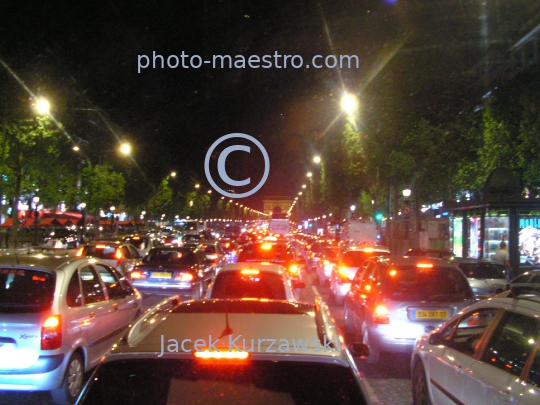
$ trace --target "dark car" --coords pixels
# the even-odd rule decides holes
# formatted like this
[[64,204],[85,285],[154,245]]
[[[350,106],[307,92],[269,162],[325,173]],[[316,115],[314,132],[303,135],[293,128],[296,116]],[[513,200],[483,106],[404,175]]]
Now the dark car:
[[286,268],[292,281],[295,292],[298,298],[301,290],[305,285],[302,281],[304,275],[305,261],[297,256],[294,255],[288,244],[284,243],[273,243],[267,241],[263,242],[258,242],[245,245],[238,256],[237,263],[246,262],[266,262],[283,265]]
[[451,250],[447,249],[437,249],[415,248],[411,248],[404,256],[419,256],[435,258],[446,259],[453,259],[455,256]]
[[174,247],[165,246],[151,249],[142,261],[131,271],[126,274],[137,289],[144,294],[170,295],[179,294],[187,294],[194,299],[201,299],[215,274],[215,269],[212,265],[213,261],[208,259],[203,251],[196,246]]
[[44,241],[47,248],[56,249],[63,249],[76,248],[79,246],[79,242],[80,238],[76,231],[74,230],[64,228],[60,228],[53,231],[46,237]]

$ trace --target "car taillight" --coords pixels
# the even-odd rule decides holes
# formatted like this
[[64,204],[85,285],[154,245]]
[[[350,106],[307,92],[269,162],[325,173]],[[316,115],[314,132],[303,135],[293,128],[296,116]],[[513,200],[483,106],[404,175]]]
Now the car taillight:
[[61,320],[60,315],[55,315],[47,318],[42,325],[41,332],[41,350],[51,350],[58,349],[61,345],[62,341],[62,337]]
[[240,360],[246,360],[249,356],[249,352],[245,351],[195,351],[194,354],[195,358],[200,359],[207,359]]
[[76,256],[78,257],[82,257],[84,252],[84,249],[86,248],[82,247],[77,251]]
[[191,281],[195,278],[194,277],[192,273],[177,273],[174,278],[174,280],[179,281]]
[[350,282],[349,274],[348,272],[348,268],[346,267],[339,267],[338,272],[338,274],[342,280],[346,282]]
[[383,305],[377,305],[374,311],[373,315],[373,319],[374,323],[381,324],[389,324],[390,322],[388,309]]
[[117,248],[115,252],[115,257],[117,260],[121,260],[123,258],[123,254],[121,249],[119,248]]
[[323,259],[323,263],[325,266],[329,266],[330,265],[330,261],[325,259],[324,261]]
[[147,278],[147,274],[144,272],[139,270],[135,270],[130,273],[129,273],[132,280],[145,279]]
[[294,264],[289,267],[289,272],[293,275],[298,275],[299,271],[299,266]]

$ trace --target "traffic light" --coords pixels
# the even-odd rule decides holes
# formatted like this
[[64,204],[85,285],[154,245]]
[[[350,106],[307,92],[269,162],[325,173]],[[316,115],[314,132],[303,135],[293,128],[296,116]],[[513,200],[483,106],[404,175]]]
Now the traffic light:
[[379,212],[378,211],[375,215],[375,220],[379,222],[382,221],[383,217],[383,213]]

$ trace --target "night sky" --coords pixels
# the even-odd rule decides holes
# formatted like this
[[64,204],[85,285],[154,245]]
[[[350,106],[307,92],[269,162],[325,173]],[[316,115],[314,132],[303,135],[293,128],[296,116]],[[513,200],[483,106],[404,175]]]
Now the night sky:
[[[238,132],[254,136],[264,145],[270,156],[270,176],[264,187],[246,202],[260,209],[263,195],[294,195],[299,189],[314,153],[313,146],[321,136],[329,136],[343,126],[343,118],[330,125],[340,112],[339,99],[344,89],[360,95],[365,126],[376,121],[379,113],[402,109],[405,104],[421,112],[437,106],[436,93],[443,94],[456,86],[449,79],[459,81],[479,59],[482,50],[476,45],[479,34],[477,1],[393,1],[389,0],[285,1],[214,0],[136,1],[1,1],[0,6],[0,56],[35,92],[48,97],[53,104],[53,114],[65,125],[69,135],[87,140],[90,149],[103,153],[114,145],[115,135],[105,127],[104,116],[116,135],[133,143],[135,161],[145,178],[156,184],[172,170],[177,170],[184,185],[199,181],[207,185],[203,168],[204,156],[212,143],[225,134]],[[213,69],[207,64],[198,69],[147,68],[137,73],[138,55],[198,55],[209,60],[216,54],[266,55],[277,51],[281,54],[299,54],[307,62],[313,55],[346,54],[359,56],[360,69],[276,69]],[[256,183],[262,174],[261,154],[244,155],[236,151],[226,165],[231,177],[241,179],[251,176]],[[2,89],[20,89],[15,80],[2,68]]]

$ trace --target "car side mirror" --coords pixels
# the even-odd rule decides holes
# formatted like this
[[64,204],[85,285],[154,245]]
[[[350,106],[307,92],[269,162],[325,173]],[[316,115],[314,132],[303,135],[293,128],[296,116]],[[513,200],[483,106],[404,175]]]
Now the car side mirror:
[[445,343],[445,339],[441,332],[434,332],[430,334],[428,340],[429,344],[434,345],[441,345]]
[[352,356],[355,357],[359,357],[362,359],[364,359],[368,357],[370,353],[369,347],[366,344],[358,342],[353,342],[348,345],[348,349]]

